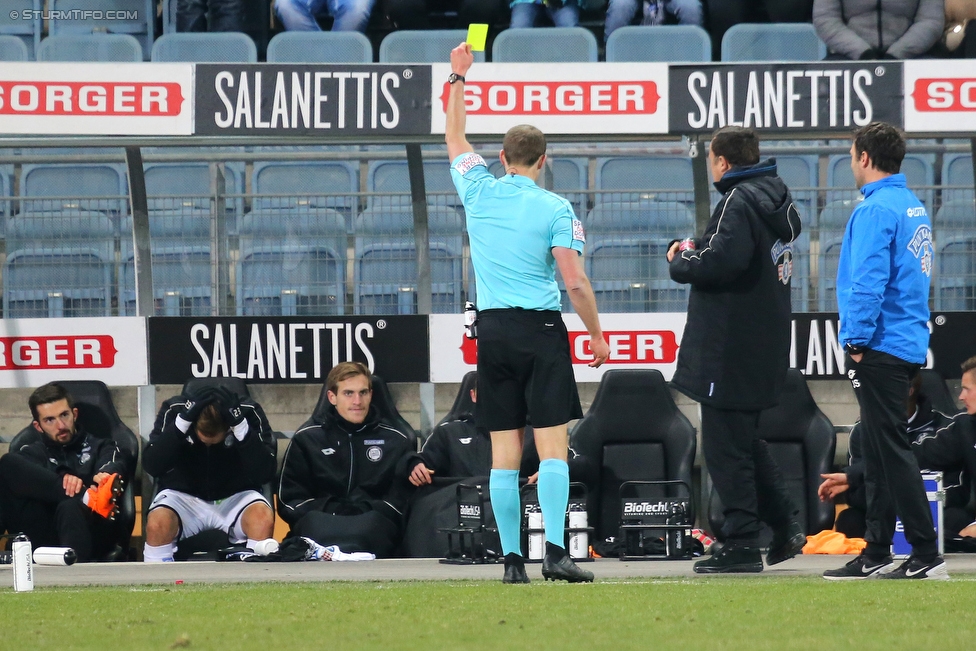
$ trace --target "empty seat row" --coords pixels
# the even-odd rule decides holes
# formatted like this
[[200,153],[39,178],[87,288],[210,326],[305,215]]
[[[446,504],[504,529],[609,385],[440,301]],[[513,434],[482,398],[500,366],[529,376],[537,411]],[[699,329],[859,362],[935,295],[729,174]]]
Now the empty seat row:
[[[169,29],[153,43],[152,24],[138,18],[151,7],[149,0],[51,0],[52,4],[97,10],[127,10],[135,18],[131,21],[103,21],[113,33],[102,33],[94,20],[51,20],[50,37],[40,41],[40,24],[0,17],[0,61],[142,61],[257,62],[257,47],[247,34],[223,32],[179,32]],[[711,60],[711,38],[703,28],[687,25],[633,26],[616,29],[607,41],[606,60],[610,62],[706,62]],[[726,32],[722,44],[722,61],[817,61],[827,52],[811,24],[762,24],[738,24]],[[493,62],[598,62],[598,43],[592,31],[581,27],[558,27],[547,29],[514,28],[501,31],[492,43]],[[286,32],[276,35],[268,44],[267,61],[279,63],[371,63],[375,59],[369,38],[357,32]],[[390,33],[379,46],[378,59],[380,63],[420,63],[445,62],[451,49],[466,38],[466,30],[405,30]],[[475,61],[484,61],[484,52],[477,52]],[[164,9],[164,16],[170,18],[173,9]],[[165,0],[170,8],[176,1]]]

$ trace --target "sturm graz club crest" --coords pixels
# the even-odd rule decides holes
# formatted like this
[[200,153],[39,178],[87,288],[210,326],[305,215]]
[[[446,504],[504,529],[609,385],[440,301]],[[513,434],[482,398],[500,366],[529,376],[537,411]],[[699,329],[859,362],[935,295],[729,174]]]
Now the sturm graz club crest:
[[793,272],[794,256],[794,250],[792,242],[785,244],[780,240],[776,240],[770,251],[772,260],[777,267],[777,273],[779,281],[786,286],[789,283]]
[[367,449],[366,454],[367,458],[372,462],[376,462],[380,461],[383,455],[382,449],[377,446],[372,446]]
[[908,249],[912,252],[915,257],[920,260],[921,270],[927,277],[931,277],[933,263],[934,253],[931,228],[926,224],[921,224],[917,228],[911,240],[908,245]]

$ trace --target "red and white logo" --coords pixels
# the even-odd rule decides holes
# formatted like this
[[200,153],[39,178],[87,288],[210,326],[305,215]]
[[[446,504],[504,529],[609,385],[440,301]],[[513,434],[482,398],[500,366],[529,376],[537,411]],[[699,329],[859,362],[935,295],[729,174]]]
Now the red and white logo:
[[968,78],[921,78],[916,80],[911,93],[915,110],[921,112],[976,111],[976,77]]
[[905,131],[918,133],[931,132],[956,132],[971,133],[976,127],[976,77],[970,60],[925,60],[919,59],[905,61],[903,70],[905,95],[904,108]]
[[109,368],[114,365],[117,351],[112,337],[107,335],[74,335],[76,336],[24,337],[0,337],[0,370],[29,369],[90,369]]
[[[610,349],[610,355],[606,364],[670,364],[676,361],[678,346],[674,332],[666,330],[659,331],[627,331],[605,332],[604,336]],[[569,338],[573,365],[587,365],[594,359],[590,346],[591,336],[585,331],[569,331]],[[461,349],[465,364],[477,365],[477,341],[462,337]]]
[[[660,97],[656,81],[495,81],[466,83],[464,88],[466,106],[468,115],[516,114],[529,116],[548,115],[648,115],[657,113]],[[451,84],[445,83],[440,99],[445,113]]]
[[180,83],[155,83],[75,81],[70,80],[35,82],[0,80],[0,115],[28,115],[87,116],[91,115],[112,116],[179,116],[184,100]]

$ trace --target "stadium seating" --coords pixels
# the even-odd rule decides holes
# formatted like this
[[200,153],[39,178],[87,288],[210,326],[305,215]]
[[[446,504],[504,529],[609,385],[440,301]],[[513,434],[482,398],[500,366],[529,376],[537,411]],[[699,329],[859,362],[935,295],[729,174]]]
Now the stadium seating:
[[[417,438],[417,432],[400,413],[397,408],[396,402],[386,382],[380,377],[376,375],[371,375],[372,395],[370,405],[382,419],[407,435],[415,446]],[[313,410],[311,419],[307,421],[306,425],[313,421],[322,423],[331,405],[327,394],[328,388],[323,385],[317,402]]]
[[161,35],[152,46],[151,60],[155,62],[228,62],[251,63],[257,62],[257,49],[255,44],[247,34],[234,32],[182,32]]
[[253,205],[258,209],[295,207],[330,208],[338,210],[350,220],[358,205],[359,177],[357,167],[352,163],[336,161],[302,161],[298,162],[283,162],[255,163],[252,180],[252,186],[254,194]]
[[836,293],[836,281],[837,269],[845,228],[851,214],[860,200],[841,200],[828,203],[820,213],[819,222],[818,295],[818,310],[822,312],[837,312]]
[[[586,191],[588,187],[587,160],[582,158],[549,158],[547,162],[552,172],[552,190],[572,203],[577,216],[581,216],[585,210],[587,199]],[[489,171],[497,178],[501,178],[505,172],[500,160],[495,159],[488,166]],[[541,174],[538,180],[539,186],[544,186],[545,182]]]
[[[370,206],[358,216],[355,223],[355,271],[354,308],[356,314],[417,314],[417,260],[412,208],[402,206]],[[432,292],[432,313],[457,313],[461,310],[462,292],[462,222],[457,212],[449,207],[430,205],[428,209],[429,237]]]
[[709,34],[703,28],[693,25],[660,25],[642,26],[624,26],[613,31],[606,43],[606,62],[710,62],[712,46]]
[[943,190],[942,197],[944,202],[960,200],[970,200],[974,198],[974,184],[972,155],[968,153],[963,154],[946,154],[943,159],[942,180]]
[[30,60],[30,52],[24,41],[15,35],[0,33],[0,62],[21,62]]
[[777,172],[790,190],[795,204],[800,214],[803,227],[808,228],[816,223],[817,216],[816,207],[816,196],[818,184],[818,160],[816,155],[776,155]]
[[7,226],[7,256],[4,268],[4,291],[3,302],[5,318],[84,316],[110,316],[112,306],[112,272],[114,265],[114,228],[109,218],[103,213],[75,209],[70,211],[23,213],[9,219]]
[[117,216],[124,213],[128,191],[121,166],[105,164],[26,164],[22,166],[21,185],[25,210],[31,211],[74,210],[78,209],[101,211]]
[[[803,375],[796,369],[790,369],[777,406],[761,411],[758,438],[766,442],[770,454],[779,467],[786,489],[799,513],[797,520],[806,534],[811,535],[832,527],[834,520],[834,503],[820,502],[817,489],[822,481],[821,474],[831,472],[835,450],[836,440],[833,426],[814,401]],[[724,521],[723,506],[708,476],[705,483],[704,497],[707,501],[707,514],[711,530],[721,541]],[[763,482],[763,475],[759,472],[757,490],[761,495],[767,490]],[[762,537],[763,545],[767,544],[772,535],[767,527]]]
[[[901,173],[905,175],[908,188],[914,192],[926,207],[931,216],[934,207],[934,192],[935,178],[933,166],[929,159],[924,155],[912,154],[906,154],[901,166]],[[827,185],[831,190],[826,194],[828,202],[860,196],[860,193],[855,186],[850,155],[832,155],[828,162]]]
[[937,214],[934,223],[934,234],[937,251],[935,257],[935,268],[934,303],[937,310],[969,311],[976,309],[976,202],[970,200],[953,200],[945,203]]
[[[367,191],[371,193],[381,193],[377,195],[370,194],[367,200],[368,207],[383,206],[408,206],[412,204],[408,165],[405,160],[383,160],[371,162],[368,167],[367,178]],[[461,207],[461,201],[457,194],[450,172],[450,163],[446,157],[441,160],[425,160],[423,164],[424,170],[424,179],[428,204],[452,206],[457,209]],[[398,193],[399,196],[382,196],[383,193]]]
[[683,311],[687,308],[688,286],[675,283],[670,279],[666,257],[668,243],[675,239],[686,237],[694,232],[694,215],[688,207],[678,202],[645,200],[629,202],[605,202],[597,204],[585,220],[587,235],[586,258],[586,271],[602,311],[611,312]]
[[372,45],[366,36],[358,32],[345,31],[343,32],[282,32],[273,37],[267,46],[267,62],[272,63],[373,63]]
[[127,34],[85,34],[65,33],[50,36],[42,41],[37,52],[37,61],[90,62],[143,62],[142,46],[134,37]]
[[240,254],[237,269],[237,311],[239,315],[254,316],[334,315],[345,313],[346,231],[345,219],[336,210],[299,206],[290,208],[268,208],[255,210],[244,216],[240,228]]
[[644,156],[607,158],[597,160],[595,202],[614,201],[635,201],[645,199],[664,201],[678,201],[694,203],[692,166],[691,159],[686,156],[662,155],[660,156]]
[[[602,541],[611,536],[618,536],[621,517],[620,485],[625,481],[644,480],[655,481],[668,480],[684,482],[690,492],[692,484],[692,466],[696,450],[696,433],[690,422],[675,405],[663,376],[658,370],[638,369],[615,369],[605,372],[585,417],[577,423],[571,434],[571,445],[576,452],[594,462],[598,469],[598,478],[588,497],[588,524],[594,528],[596,539]],[[647,498],[680,497],[680,493],[669,491],[662,493],[639,495]],[[692,500],[691,521],[695,518]]]
[[[154,35],[155,5],[154,0],[48,0],[48,7],[52,13],[49,23],[49,32],[51,36],[66,34],[91,34],[101,32],[132,35],[140,44],[140,61],[148,59]],[[96,19],[94,11],[100,11],[103,15],[114,10],[116,19]],[[79,13],[62,18],[65,14],[79,9]],[[82,10],[91,13],[81,13]]]
[[[448,55],[453,48],[466,40],[467,30],[398,30],[387,35],[379,45],[379,63],[442,63],[449,60]],[[486,59],[484,52],[474,52],[474,62],[482,62]]]
[[[153,279],[153,294],[156,305],[155,314],[165,316],[204,316],[210,314],[213,299],[211,263],[211,215],[209,207],[190,206],[166,210],[151,210],[149,216],[151,258]],[[132,238],[125,235],[132,232],[131,216],[122,221],[121,255],[122,265],[119,273],[120,313],[130,315],[136,314],[136,287]]]
[[591,31],[581,27],[554,27],[545,29],[527,28],[508,28],[497,35],[492,47],[492,61],[497,63],[530,62],[597,62],[597,40]]
[[726,62],[765,61],[818,61],[826,57],[826,46],[820,39],[811,23],[741,23],[733,26],[725,32],[721,45],[721,61]]
[[[78,411],[78,424],[80,429],[98,438],[111,437],[125,455],[128,476],[134,480],[125,485],[121,497],[117,502],[120,511],[116,517],[124,533],[119,543],[122,548],[121,553],[111,553],[110,559],[97,560],[128,560],[129,541],[137,517],[141,515],[136,508],[135,497],[140,491],[140,482],[136,472],[141,443],[135,433],[121,420],[108,388],[103,382],[95,380],[60,380],[56,382],[65,388],[71,396]],[[16,449],[39,440],[42,435],[29,423],[11,440],[10,449]]]
[[[4,10],[0,10],[0,35],[15,37],[23,43],[27,51],[27,60],[33,60],[36,51],[40,44],[42,29],[41,10],[43,0],[27,0],[21,2],[18,8],[28,9],[34,12],[31,20],[24,20],[22,16],[11,11],[15,7],[8,7]],[[5,60],[20,60],[18,59],[1,59]]]

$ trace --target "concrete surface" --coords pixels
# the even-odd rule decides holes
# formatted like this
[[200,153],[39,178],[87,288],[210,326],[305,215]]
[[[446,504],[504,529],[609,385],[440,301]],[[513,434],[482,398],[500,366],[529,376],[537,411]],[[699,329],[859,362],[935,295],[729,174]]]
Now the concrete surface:
[[[253,583],[266,581],[289,582],[347,581],[352,582],[426,580],[448,581],[471,580],[499,581],[503,570],[501,564],[481,565],[443,565],[435,559],[390,559],[362,562],[247,563],[237,562],[191,562],[156,564],[131,563],[79,564],[69,567],[35,566],[35,587],[102,585],[173,585],[178,581],[189,584]],[[621,561],[614,559],[599,559],[584,566],[595,573],[597,582],[624,579],[686,579],[702,576],[692,573],[693,561]],[[746,575],[755,578],[774,577],[820,576],[824,570],[843,566],[852,556],[802,555],[755,575]],[[950,575],[956,580],[976,580],[976,555],[955,554],[946,556]],[[0,566],[0,591],[12,590],[11,565]],[[526,565],[532,581],[542,580],[539,563]]]

